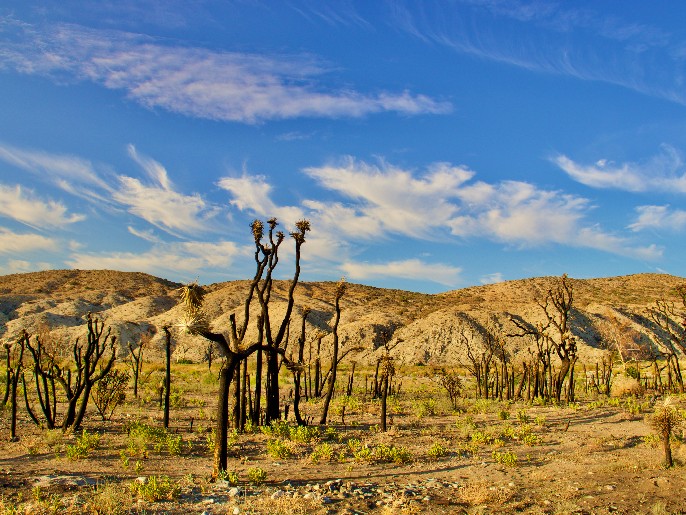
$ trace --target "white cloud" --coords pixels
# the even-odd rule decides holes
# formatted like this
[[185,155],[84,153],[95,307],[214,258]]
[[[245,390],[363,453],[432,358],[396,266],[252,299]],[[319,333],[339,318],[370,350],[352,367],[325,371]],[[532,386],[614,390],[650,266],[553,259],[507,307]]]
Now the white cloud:
[[590,165],[582,165],[563,155],[556,156],[551,160],[556,164],[574,180],[591,187],[613,189],[635,192],[655,191],[677,193],[686,193],[686,174],[683,160],[679,152],[669,145],[662,145],[662,151],[648,160],[644,163],[629,163],[616,164],[603,158]]
[[470,1],[465,4],[436,2],[417,10],[414,3],[395,1],[390,14],[393,25],[427,43],[442,45],[456,52],[534,72],[567,76],[586,81],[600,81],[684,105],[686,101],[683,85],[683,39],[658,27],[624,20],[619,16],[610,18],[587,8],[570,7],[573,3],[568,2]]
[[52,251],[57,250],[59,246],[54,239],[35,234],[25,233],[16,233],[8,229],[0,227],[0,254],[21,254],[36,251]]
[[66,262],[71,267],[81,269],[110,269],[126,271],[141,271],[155,275],[168,276],[172,274],[185,274],[189,276],[208,269],[216,269],[228,271],[236,256],[245,254],[235,243],[226,241],[217,243],[201,242],[186,242],[154,245],[149,251],[140,253],[130,252],[84,253],[73,254]]
[[107,193],[111,193],[111,188],[100,176],[91,162],[75,156],[49,153],[31,149],[22,149],[9,145],[0,142],[0,160],[20,169],[27,171],[71,194],[91,200],[95,200],[101,204],[109,202]]
[[289,55],[269,56],[231,52],[218,52],[200,48],[165,46],[154,40],[130,33],[91,30],[80,26],[63,24],[53,28],[43,27],[36,29],[21,27],[24,37],[19,43],[6,43],[0,57],[0,65],[10,66],[21,73],[48,75],[69,74],[81,80],[89,80],[111,89],[125,90],[129,98],[149,108],[159,107],[189,116],[216,120],[255,123],[263,120],[302,117],[357,117],[387,111],[411,114],[449,112],[450,105],[422,95],[414,95],[408,92],[364,94],[346,89],[332,92],[314,86],[315,81],[329,70],[310,57]]
[[133,235],[146,241],[153,243],[160,243],[161,241],[153,232],[152,230],[139,230],[131,226],[127,226],[128,232]]
[[272,187],[265,176],[244,173],[239,177],[223,177],[216,184],[221,188],[229,192],[233,196],[229,203],[242,211],[250,212],[259,217],[267,218],[276,217],[284,227],[293,227],[296,221],[304,218],[303,210],[293,206],[279,206],[271,199]]
[[480,278],[480,283],[485,285],[488,284],[494,284],[499,283],[504,281],[503,274],[499,272],[489,274],[485,275]]
[[218,209],[207,205],[199,194],[185,195],[175,191],[172,183],[168,176],[166,169],[156,161],[138,154],[133,146],[129,146],[129,152],[132,158],[141,165],[153,183],[147,184],[136,178],[125,176],[118,177],[121,189],[113,193],[113,199],[127,208],[129,212],[143,219],[162,230],[174,235],[178,231],[185,233],[191,233],[208,230],[207,221],[218,213]]
[[61,203],[51,200],[44,201],[36,198],[30,194],[25,194],[20,186],[11,187],[0,184],[0,215],[10,218],[34,228],[60,228],[70,224],[85,220],[85,216],[78,214],[67,215],[67,208]]
[[401,278],[420,281],[425,280],[452,287],[458,286],[460,280],[461,268],[443,264],[428,263],[417,259],[410,259],[376,264],[348,262],[343,263],[340,267],[347,278],[361,281],[383,277]]
[[[377,166],[349,159],[340,166],[309,167],[303,171],[323,186],[353,200],[355,209],[361,218],[360,223],[369,225],[368,235],[370,230],[376,231],[380,228],[390,233],[401,234],[424,239],[436,239],[438,234],[433,230],[441,226],[457,212],[459,208],[450,200],[459,194],[460,188],[464,183],[473,177],[474,173],[466,168],[453,166],[443,163],[432,165],[424,175],[416,179],[411,172],[387,165]],[[349,208],[344,214],[349,223],[352,219],[352,213]],[[343,210],[338,205],[338,212]]]
[[307,168],[303,171],[318,182],[320,186],[349,200],[303,200],[300,207],[279,207],[270,198],[271,190],[266,178],[245,173],[239,178],[222,179],[219,184],[233,195],[232,204],[242,210],[249,210],[260,216],[283,212],[297,214],[297,218],[308,218],[323,237],[315,236],[312,247],[320,258],[341,262],[360,248],[360,244],[390,238],[396,235],[438,242],[451,235],[461,238],[483,238],[523,247],[542,246],[550,243],[574,247],[585,247],[641,259],[658,258],[662,250],[654,246],[635,246],[631,240],[614,235],[587,221],[588,212],[593,208],[587,199],[555,191],[542,190],[531,184],[519,181],[505,181],[498,183],[470,182],[475,173],[463,167],[440,163],[432,165],[421,175],[385,164],[378,166],[348,159],[341,164]]
[[55,265],[45,262],[32,262],[25,260],[15,260],[9,259],[3,272],[7,274],[24,273],[47,270],[53,269]]
[[467,200],[472,200],[475,196],[481,201],[471,204],[466,213],[447,222],[454,235],[464,236],[487,235],[499,241],[529,245],[536,245],[548,242],[567,243],[576,236],[580,223],[589,207],[586,199],[551,191],[540,190],[530,184],[517,181],[506,181],[494,186],[477,185],[474,190],[466,188],[463,197]]
[[672,209],[667,205],[645,205],[636,208],[638,216],[635,222],[629,225],[629,228],[634,231],[639,231],[649,229],[679,231],[686,229],[686,211],[679,209]]

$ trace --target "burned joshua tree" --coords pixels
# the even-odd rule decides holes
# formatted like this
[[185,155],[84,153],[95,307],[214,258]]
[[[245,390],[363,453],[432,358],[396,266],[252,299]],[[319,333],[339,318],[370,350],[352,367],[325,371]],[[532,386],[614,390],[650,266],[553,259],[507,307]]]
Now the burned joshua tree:
[[[273,218],[267,222],[269,227],[266,236],[264,223],[256,219],[251,225],[255,248],[254,258],[256,270],[249,287],[243,309],[243,317],[239,323],[234,312],[229,317],[229,326],[226,333],[211,331],[202,309],[204,294],[197,282],[182,288],[182,300],[185,307],[185,318],[181,325],[190,332],[204,337],[215,344],[224,358],[219,374],[219,391],[217,409],[216,435],[213,476],[217,477],[227,466],[230,384],[235,381],[235,391],[240,392],[240,364],[255,352],[266,351],[268,358],[274,360],[272,365],[268,364],[268,375],[271,379],[270,389],[267,393],[267,419],[278,418],[279,409],[278,382],[278,355],[283,359],[284,351],[282,344],[286,336],[294,303],[294,292],[300,276],[301,247],[305,242],[305,235],[310,229],[310,224],[306,219],[296,223],[296,230],[290,234],[295,244],[295,272],[288,291],[287,307],[275,334],[272,330],[272,321],[270,315],[270,305],[274,271],[279,261],[279,249],[285,237],[283,232],[276,232],[277,221]],[[252,322],[256,325],[257,333],[254,342],[245,342],[248,326]],[[260,304],[257,316],[251,316],[251,301],[256,298]],[[233,400],[240,402],[240,395],[236,395]],[[234,414],[234,423],[240,423]]]

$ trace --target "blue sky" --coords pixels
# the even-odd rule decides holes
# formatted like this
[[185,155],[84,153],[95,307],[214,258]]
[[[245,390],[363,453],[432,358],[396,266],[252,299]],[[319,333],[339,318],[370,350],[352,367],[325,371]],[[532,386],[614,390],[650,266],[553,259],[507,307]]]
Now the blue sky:
[[[8,2],[0,5],[0,274],[67,268],[142,271],[177,281],[213,282],[250,277],[253,270],[250,220],[276,216],[285,232],[305,217],[313,226],[303,250],[303,280],[347,280],[383,287],[435,292],[496,281],[565,273],[578,278],[657,272],[686,276],[686,164],[686,27],[681,2],[569,2],[485,0],[427,1],[257,1],[149,0]],[[282,277],[292,275],[291,243],[282,261]]]

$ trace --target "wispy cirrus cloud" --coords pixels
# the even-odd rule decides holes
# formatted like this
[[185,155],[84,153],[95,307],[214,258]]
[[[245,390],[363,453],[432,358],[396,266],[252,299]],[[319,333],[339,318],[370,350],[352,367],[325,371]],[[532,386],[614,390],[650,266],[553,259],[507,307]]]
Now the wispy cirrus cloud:
[[636,211],[638,215],[636,221],[628,226],[632,231],[640,231],[648,229],[675,231],[680,231],[686,229],[686,211],[681,209],[671,209],[669,205],[647,205],[637,207]]
[[73,214],[69,215],[67,207],[61,203],[53,200],[43,200],[38,198],[30,192],[26,192],[18,185],[12,187],[0,184],[0,216],[7,217],[34,228],[44,229],[55,228],[63,228],[68,225],[85,220],[85,216],[80,214]]
[[217,182],[218,186],[231,194],[230,204],[242,211],[248,211],[260,217],[275,217],[293,227],[296,221],[303,218],[303,210],[294,206],[279,206],[272,200],[272,187],[265,175],[251,175],[244,171],[240,176],[232,177],[223,177]]
[[602,81],[681,104],[686,104],[686,95],[682,84],[685,67],[683,52],[685,42],[662,28],[630,20],[631,12],[626,12],[626,18],[602,16],[591,8],[582,8],[569,3],[522,1],[463,0],[449,3],[438,1],[423,2],[420,7],[411,2],[393,2],[389,12],[393,25],[426,42],[443,45],[456,52],[537,72],[568,76],[587,81]]
[[634,192],[654,191],[676,193],[686,193],[686,172],[682,156],[675,148],[668,145],[662,145],[661,152],[642,163],[628,162],[619,164],[603,159],[599,160],[592,164],[581,164],[564,155],[558,155],[552,158],[553,162],[576,181],[594,188],[613,189]]
[[98,170],[95,165],[88,160],[73,155],[49,153],[41,150],[21,148],[0,142],[0,160],[14,167],[25,171],[71,194],[90,200],[95,200],[102,203],[109,203],[108,194],[113,191],[108,182],[103,176],[108,174],[105,170]]
[[140,155],[136,150],[131,144],[128,148],[130,157],[143,168],[151,182],[145,183],[137,178],[122,175],[118,177],[120,188],[113,193],[113,198],[130,212],[162,230],[174,235],[178,233],[189,233],[202,232],[208,230],[208,221],[218,213],[219,209],[206,203],[199,194],[185,195],[175,190],[166,170],[160,163],[146,156]]
[[146,241],[153,243],[161,243],[162,240],[154,234],[152,230],[140,230],[135,228],[131,226],[127,226],[128,232],[133,235]]
[[5,41],[0,54],[0,67],[9,67],[22,73],[92,81],[107,88],[124,91],[129,98],[149,108],[161,108],[188,116],[215,120],[254,123],[266,120],[306,117],[359,117],[382,112],[394,112],[412,115],[428,113],[440,114],[451,111],[451,104],[407,91],[393,92],[363,93],[349,89],[333,90],[325,85],[325,77],[331,71],[327,65],[308,55],[285,55],[267,56],[247,53],[214,51],[196,47],[165,45],[154,39],[130,33],[95,30],[76,25],[61,24],[55,27],[33,27],[25,25],[14,26],[14,37]]
[[[144,178],[116,173],[110,166],[97,165],[77,156],[48,153],[40,150],[20,148],[0,143],[0,160],[32,174],[64,191],[93,203],[97,209],[119,210],[123,209],[171,235],[182,237],[215,229],[211,221],[221,210],[218,206],[208,203],[198,194],[186,194],[177,190],[165,167],[155,160],[142,154],[131,144],[127,149],[129,156],[144,172]],[[26,199],[18,186],[15,192],[0,189],[0,198],[7,198],[7,204],[0,212],[35,227],[55,227],[82,220],[82,215],[66,215],[67,207],[57,202],[48,202],[41,205],[39,201]]]

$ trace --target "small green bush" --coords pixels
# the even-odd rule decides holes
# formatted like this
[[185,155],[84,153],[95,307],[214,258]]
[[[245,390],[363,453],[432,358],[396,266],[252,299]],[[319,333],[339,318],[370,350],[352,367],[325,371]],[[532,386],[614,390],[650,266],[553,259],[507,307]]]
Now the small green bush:
[[438,459],[447,455],[448,451],[438,442],[435,442],[427,451],[427,457],[434,459]]
[[218,475],[218,479],[226,481],[233,486],[237,485],[239,480],[239,476],[237,472],[225,470],[221,470]]
[[314,463],[318,463],[320,461],[330,461],[333,459],[334,453],[333,447],[327,443],[322,443],[316,447],[313,451],[310,456],[310,460]]
[[166,475],[160,476],[151,476],[145,481],[134,480],[130,485],[131,493],[146,501],[153,502],[164,500],[174,500],[180,495],[180,486],[174,482]]
[[89,433],[84,429],[80,435],[76,437],[76,442],[72,445],[68,445],[66,448],[66,455],[71,460],[75,460],[87,458],[90,452],[99,446],[100,440],[100,435],[96,433],[94,434]]
[[509,451],[504,452],[500,452],[493,450],[492,456],[496,462],[512,467],[516,466],[517,462],[517,456],[513,452]]
[[252,467],[247,472],[247,476],[250,481],[255,484],[259,484],[264,482],[267,478],[267,474],[265,470],[259,467]]
[[286,459],[292,457],[293,453],[292,447],[283,441],[279,439],[272,439],[267,442],[267,453],[272,457],[276,459]]

